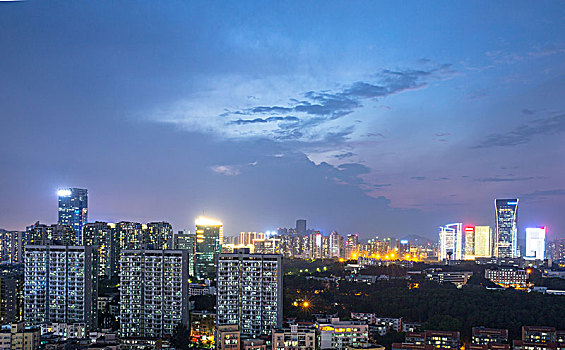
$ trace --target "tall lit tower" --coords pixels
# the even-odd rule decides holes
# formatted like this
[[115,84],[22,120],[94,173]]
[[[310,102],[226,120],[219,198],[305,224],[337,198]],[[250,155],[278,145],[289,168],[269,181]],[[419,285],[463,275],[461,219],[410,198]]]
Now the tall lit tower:
[[546,231],[545,227],[540,227],[538,228],[526,228],[526,248],[525,259],[534,260],[545,260],[545,243]]
[[219,221],[204,217],[200,217],[195,220],[196,230],[195,263],[195,276],[197,280],[208,279],[213,279],[216,275],[216,265],[215,260],[220,252],[223,239],[223,224]]
[[495,199],[496,219],[495,244],[495,256],[499,258],[514,258],[518,256],[517,241],[517,216],[518,198],[513,199]]
[[306,220],[304,219],[299,219],[297,220],[296,221],[296,230],[297,234],[304,235],[306,234],[307,230],[306,226],[307,224]]
[[492,247],[493,243],[492,236],[492,228],[489,226],[475,226],[474,254],[475,258],[482,257],[492,257]]
[[58,190],[58,223],[64,225],[69,225],[74,229],[76,236],[76,241],[78,245],[82,245],[82,230],[87,221],[88,203],[87,189],[73,188],[62,188]]
[[461,260],[463,255],[462,235],[462,223],[453,223],[440,227],[439,238],[439,259],[442,260],[448,259],[451,260]]

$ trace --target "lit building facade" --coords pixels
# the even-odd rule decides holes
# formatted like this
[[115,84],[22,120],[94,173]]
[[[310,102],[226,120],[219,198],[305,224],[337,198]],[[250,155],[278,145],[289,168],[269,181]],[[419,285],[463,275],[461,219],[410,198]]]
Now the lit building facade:
[[526,228],[526,244],[525,259],[532,260],[545,260],[545,245],[546,231],[545,227],[540,227],[538,228]]
[[440,227],[439,236],[439,260],[462,260],[463,253],[462,230],[462,223],[454,223]]
[[474,259],[475,251],[475,227],[473,226],[466,226],[464,229],[464,256],[465,260],[472,260]]
[[20,270],[16,271],[2,271],[0,274],[0,324],[7,324],[21,321],[23,310],[23,275]]
[[345,258],[348,259],[357,259],[359,250],[359,247],[358,234],[348,234],[345,243]]
[[495,244],[495,256],[499,258],[514,258],[518,257],[517,234],[517,224],[518,202],[518,198],[513,199],[495,199],[496,219]]
[[145,226],[140,223],[134,222],[122,221],[116,224],[116,234],[119,240],[118,250],[117,254],[119,255],[121,250],[138,250],[142,248],[144,237],[144,230]]
[[24,320],[30,325],[38,325],[48,323],[85,323],[89,329],[96,329],[98,325],[97,299],[98,293],[98,281],[96,267],[93,263],[95,252],[92,247],[78,246],[38,246],[28,245],[24,257],[25,264],[24,285]]
[[295,324],[290,326],[290,328],[278,329],[272,331],[272,350],[314,350],[316,347],[316,329],[312,326],[300,326]]
[[186,230],[184,231],[178,231],[173,237],[173,244],[172,248],[176,250],[186,250],[188,253],[188,270],[189,276],[195,276],[195,267],[194,269],[195,261],[195,257],[196,237],[195,233],[192,233]]
[[27,244],[34,245],[76,245],[76,234],[73,228],[68,225],[59,224],[47,225],[37,222],[30,227],[27,233]]
[[492,248],[493,244],[492,233],[492,228],[489,226],[474,226],[474,254],[475,258],[492,257]]
[[23,263],[23,254],[25,242],[25,232],[21,231],[8,231],[0,229],[0,262],[9,263]]
[[172,249],[173,229],[170,223],[166,222],[151,222],[146,225],[144,239],[144,243],[152,246],[152,249]]
[[344,236],[339,235],[337,231],[332,231],[329,236],[329,257],[332,258],[343,258],[345,254],[345,241],[343,237]]
[[321,350],[328,349],[345,350],[349,347],[358,347],[364,344],[368,343],[368,326],[366,323],[359,321],[340,321],[339,318],[333,318],[326,323],[316,323],[316,326],[318,334],[318,341],[317,348]]
[[239,325],[242,336],[256,336],[270,334],[272,329],[282,326],[282,317],[283,290],[282,281],[282,256],[278,254],[249,254],[249,250],[244,248],[230,254],[221,254],[218,261],[216,321],[218,325]]
[[82,245],[82,232],[83,226],[87,223],[88,211],[88,200],[87,189],[73,188],[63,188],[58,190],[58,224],[67,225],[72,227],[76,235],[76,245]]
[[485,269],[485,278],[503,287],[508,288],[508,287],[523,288],[527,286],[528,275],[527,271],[519,269],[511,268],[500,268],[496,269]]
[[216,277],[216,266],[215,262],[221,250],[223,235],[223,224],[219,221],[204,217],[200,217],[195,220],[196,230],[195,261],[195,276],[197,280],[212,279]]
[[120,335],[124,338],[142,338],[159,339],[172,335],[175,327],[179,324],[185,324],[188,328],[188,252],[181,250],[122,250],[120,258]]
[[117,275],[119,254],[119,241],[117,237],[116,225],[98,221],[94,223],[87,223],[83,229],[83,240],[85,246],[95,246],[98,251],[97,257],[98,259],[98,272],[99,276],[103,276],[112,277]]

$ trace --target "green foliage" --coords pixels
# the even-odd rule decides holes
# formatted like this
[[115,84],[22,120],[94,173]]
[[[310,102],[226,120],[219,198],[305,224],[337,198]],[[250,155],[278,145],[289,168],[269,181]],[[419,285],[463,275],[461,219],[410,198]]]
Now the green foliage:
[[172,335],[171,340],[171,345],[177,350],[185,350],[189,349],[190,343],[190,333],[186,325],[182,324],[178,324],[175,328]]

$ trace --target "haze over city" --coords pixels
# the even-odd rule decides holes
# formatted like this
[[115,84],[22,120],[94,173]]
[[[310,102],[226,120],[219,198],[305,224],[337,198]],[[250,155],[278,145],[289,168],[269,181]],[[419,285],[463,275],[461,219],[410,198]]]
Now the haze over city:
[[225,233],[271,230],[293,226],[297,218],[307,218],[309,227],[327,232],[358,233],[364,239],[386,234],[401,236],[415,233],[436,240],[438,226],[453,222],[494,226],[494,198],[519,198],[519,235],[528,226],[548,226],[548,238],[564,237],[565,176],[565,8],[561,2],[431,2],[297,2],[177,3],[24,1],[0,3],[0,127],[2,134],[0,185],[0,228],[20,230],[37,221],[52,223],[57,221],[57,189],[67,186],[89,189],[89,221],[169,221],[175,229],[193,229],[194,218],[202,214],[222,220]]

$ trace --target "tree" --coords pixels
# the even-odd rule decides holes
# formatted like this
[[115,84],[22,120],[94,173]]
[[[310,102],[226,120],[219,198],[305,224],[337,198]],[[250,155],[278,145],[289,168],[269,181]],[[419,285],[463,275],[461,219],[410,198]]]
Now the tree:
[[186,325],[179,323],[175,328],[172,335],[171,340],[171,345],[177,350],[185,350],[189,349],[190,341],[190,333]]

